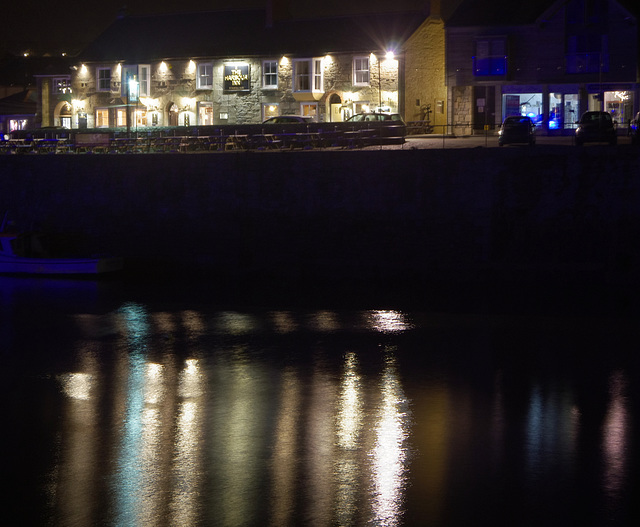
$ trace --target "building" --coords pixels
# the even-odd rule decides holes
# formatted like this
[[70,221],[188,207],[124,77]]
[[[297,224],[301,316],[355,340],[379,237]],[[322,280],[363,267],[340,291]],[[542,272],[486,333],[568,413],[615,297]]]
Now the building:
[[625,126],[639,108],[638,21],[638,6],[633,2],[610,0],[545,0],[525,3],[506,0],[464,0],[446,24],[446,80],[448,88],[449,119],[458,135],[496,127],[506,116],[524,114],[531,116],[545,133],[571,133],[582,112],[589,110],[609,111],[620,126]]
[[[313,116],[318,122],[339,122],[358,112],[383,110],[405,114],[405,43],[410,51],[420,49],[418,36],[410,39],[429,17],[426,11],[418,11],[306,19],[277,18],[269,8],[145,16],[121,16],[79,56],[69,75],[40,76],[39,80],[43,124],[76,128],[136,128],[258,123],[274,115],[295,114]],[[440,30],[440,40],[444,43],[444,29],[439,17],[427,30],[429,37]],[[423,97],[424,101],[445,101],[442,81],[440,93],[432,96],[429,88]],[[422,97],[409,89],[413,100]],[[443,71],[444,47],[439,59]],[[409,118],[416,115],[413,102]]]

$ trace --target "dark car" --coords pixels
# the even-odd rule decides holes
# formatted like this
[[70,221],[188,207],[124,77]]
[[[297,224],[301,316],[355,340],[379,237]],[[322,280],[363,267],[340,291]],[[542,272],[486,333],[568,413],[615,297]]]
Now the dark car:
[[640,112],[638,112],[635,117],[630,123],[629,132],[630,137],[631,135],[631,141],[633,145],[640,145],[640,129],[639,131],[640,123]]
[[372,112],[365,112],[356,114],[348,118],[346,122],[351,123],[364,123],[379,124],[383,129],[380,135],[387,136],[391,136],[404,137],[406,134],[406,124],[400,114],[396,113]]
[[498,143],[500,147],[506,144],[527,144],[532,146],[536,143],[535,129],[535,125],[529,116],[507,116],[503,122],[499,131]]
[[263,124],[307,124],[315,122],[313,118],[309,116],[289,115],[278,116],[272,117],[264,121]]
[[575,134],[576,145],[580,146],[588,142],[606,142],[614,146],[617,142],[617,137],[615,123],[608,112],[598,111],[587,111],[581,117],[578,123]]

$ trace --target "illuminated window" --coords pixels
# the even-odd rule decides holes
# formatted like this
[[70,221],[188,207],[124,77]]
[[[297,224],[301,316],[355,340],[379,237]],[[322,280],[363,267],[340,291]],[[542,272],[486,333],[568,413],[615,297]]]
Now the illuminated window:
[[111,90],[111,68],[97,68],[97,91],[102,91],[102,92]]
[[353,62],[353,84],[357,86],[364,86],[369,85],[370,81],[369,58],[367,57],[354,57]]
[[151,78],[150,71],[150,65],[138,65],[138,72],[139,90],[140,96],[150,96],[151,91],[150,88],[150,82]]
[[57,78],[53,78],[52,81],[53,89],[53,93],[58,94],[71,93],[71,82],[69,77],[59,77]]
[[474,75],[479,76],[506,75],[507,71],[506,39],[502,38],[493,38],[495,39],[478,40],[476,43],[476,53],[473,59]]
[[277,61],[263,61],[262,65],[263,79],[263,88],[270,89],[277,89],[278,85],[278,65]]
[[317,103],[301,103],[300,107],[301,115],[305,116],[312,117],[317,120],[318,107]]
[[137,82],[136,91],[139,96],[150,96],[150,65],[122,65],[121,82],[121,96],[127,96],[127,90],[131,90],[130,82],[133,81]]
[[315,58],[313,59],[300,59],[294,60],[293,66],[294,72],[294,92],[323,92],[323,81],[322,58]]
[[96,117],[95,122],[96,127],[109,127],[109,113],[107,108],[96,109]]
[[126,125],[126,111],[121,108],[116,110],[116,126],[119,127],[125,127]]
[[208,62],[204,63],[197,63],[196,89],[213,89],[213,68],[212,63]]
[[262,103],[262,114],[263,120],[269,119],[269,118],[279,116],[279,107],[278,103]]
[[205,126],[214,124],[213,119],[213,103],[209,102],[199,102],[199,124]]

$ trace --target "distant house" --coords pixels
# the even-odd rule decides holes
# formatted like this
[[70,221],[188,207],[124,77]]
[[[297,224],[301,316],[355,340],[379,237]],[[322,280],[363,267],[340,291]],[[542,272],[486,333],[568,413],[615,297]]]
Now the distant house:
[[446,24],[446,76],[448,88],[449,119],[458,135],[496,127],[505,116],[525,114],[531,116],[541,129],[549,133],[570,133],[582,112],[589,110],[604,110],[610,112],[619,125],[625,125],[639,109],[640,101],[638,63],[638,7],[635,1],[597,0],[542,0],[535,2],[514,2],[510,0],[464,0]]
[[[421,91],[406,88],[405,63],[417,63],[406,53],[424,53],[426,48],[417,44],[419,36],[412,37],[427,19],[426,11],[360,15],[303,20],[276,19],[266,10],[234,10],[202,13],[120,17],[77,58],[67,84],[65,78],[52,77],[43,84],[49,99],[43,106],[43,123],[58,124],[69,123],[71,128],[135,128],[256,123],[275,115],[292,114],[308,115],[321,122],[339,122],[361,111],[385,111],[398,112],[412,119],[417,115],[415,102],[440,102],[443,119],[445,99],[443,72],[444,48],[438,44],[440,71],[440,91],[435,94],[430,86]],[[430,36],[440,30],[439,41],[444,42],[444,28],[438,16],[427,32]],[[407,109],[406,92],[411,94],[411,108]],[[424,82],[424,71],[420,78],[412,82]]]

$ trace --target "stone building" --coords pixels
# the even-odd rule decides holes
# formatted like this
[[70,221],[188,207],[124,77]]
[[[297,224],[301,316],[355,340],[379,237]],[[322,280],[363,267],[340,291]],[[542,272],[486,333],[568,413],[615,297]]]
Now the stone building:
[[[59,87],[59,78],[41,79],[43,122],[75,128],[134,128],[259,123],[271,116],[289,114],[308,115],[320,122],[340,122],[357,112],[370,111],[398,112],[410,120],[420,117],[415,105],[431,104],[437,116],[445,116],[443,88],[444,29],[440,18],[421,11],[360,15],[302,20],[278,19],[268,9],[163,15],[120,17],[76,59],[67,86]],[[404,75],[408,63],[418,74]],[[432,70],[438,77],[429,78]]]

